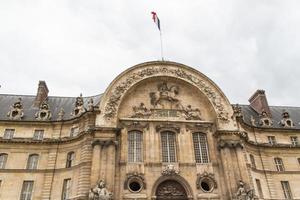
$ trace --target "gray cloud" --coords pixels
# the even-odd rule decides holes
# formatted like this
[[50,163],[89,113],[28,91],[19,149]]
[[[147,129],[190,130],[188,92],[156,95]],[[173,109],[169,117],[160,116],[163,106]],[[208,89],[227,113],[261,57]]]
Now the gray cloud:
[[123,1],[119,0],[104,1],[94,0],[55,0],[51,1],[41,0],[36,0],[0,1],[0,75],[1,93],[29,94],[35,94],[38,80],[46,80],[50,91],[50,95],[61,96],[77,96],[81,91],[86,96],[102,93],[113,79],[125,69],[141,62],[160,59],[160,44],[158,31],[151,19],[150,11],[155,10],[159,15],[162,25],[165,55],[166,59],[190,65],[205,74],[218,84],[232,103],[247,103],[248,99],[256,89],[265,89],[268,96],[269,103],[273,105],[290,105],[299,106],[300,93],[298,94],[300,70],[298,66],[300,62],[299,52],[300,48],[300,15],[298,11],[300,7],[300,2],[296,0],[284,1],[276,0],[272,1],[262,0],[247,1],[233,0],[224,1],[220,0],[205,1],[195,0],[185,1],[176,0],[152,1],[134,0]]

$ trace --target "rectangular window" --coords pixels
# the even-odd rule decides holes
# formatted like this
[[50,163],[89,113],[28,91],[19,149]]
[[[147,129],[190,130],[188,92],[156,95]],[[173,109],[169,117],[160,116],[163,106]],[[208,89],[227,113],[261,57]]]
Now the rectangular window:
[[15,129],[5,129],[5,130],[4,134],[3,139],[12,139],[14,135]]
[[251,166],[254,168],[256,168],[256,164],[254,156],[251,154],[250,153],[250,158]]
[[70,137],[74,137],[78,135],[79,131],[79,128],[77,127],[72,127],[70,131]]
[[293,146],[297,146],[298,144],[298,137],[296,136],[292,136],[290,137],[291,143]]
[[62,200],[68,200],[70,196],[71,192],[71,179],[64,179],[62,193]]
[[261,184],[259,179],[255,179],[255,180],[257,187],[259,198],[264,198],[263,195]]
[[143,159],[142,152],[143,154],[142,147],[142,138],[143,134],[141,132],[137,131],[132,131],[128,133],[128,162],[142,162],[143,160]]
[[167,132],[169,131],[161,133],[161,137],[162,153],[162,161],[165,162],[176,162],[176,147],[175,134],[172,132]]
[[283,162],[281,158],[274,158],[274,160],[276,167],[277,171],[284,171],[284,167]]
[[0,156],[0,169],[5,169],[6,164],[8,155],[5,153],[1,153]]
[[30,200],[32,199],[33,183],[35,182],[31,181],[24,181],[23,184],[21,193],[20,200]]
[[268,136],[268,140],[269,144],[273,145],[277,144],[275,136]]
[[290,188],[289,182],[287,181],[281,181],[281,183],[285,199],[293,199],[292,194]]
[[193,133],[193,141],[194,147],[195,159],[196,163],[208,163],[209,161],[208,151],[207,140],[206,135],[202,133]]
[[44,130],[35,130],[34,133],[33,139],[36,140],[43,140],[44,132]]

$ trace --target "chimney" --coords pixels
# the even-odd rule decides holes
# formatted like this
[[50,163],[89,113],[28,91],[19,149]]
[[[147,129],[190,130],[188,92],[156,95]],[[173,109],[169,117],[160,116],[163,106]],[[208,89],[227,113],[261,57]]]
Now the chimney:
[[34,102],[34,106],[37,107],[39,107],[43,101],[44,102],[48,97],[48,93],[49,91],[45,81],[39,81],[39,83],[36,97]]
[[248,101],[250,102],[250,107],[255,110],[258,114],[261,114],[263,110],[264,111],[268,114],[269,117],[271,117],[271,113],[270,110],[264,90],[257,90],[249,99]]

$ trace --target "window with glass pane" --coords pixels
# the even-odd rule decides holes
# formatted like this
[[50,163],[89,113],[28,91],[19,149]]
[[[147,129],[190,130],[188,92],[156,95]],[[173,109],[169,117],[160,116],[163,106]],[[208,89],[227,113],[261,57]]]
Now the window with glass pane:
[[276,140],[275,136],[268,136],[268,140],[269,144],[273,145],[277,143]]
[[194,147],[195,159],[196,163],[208,163],[209,161],[208,148],[206,135],[202,133],[193,133],[193,141]]
[[44,130],[36,130],[34,131],[34,135],[33,139],[38,140],[43,140],[44,132]]
[[68,168],[73,167],[71,166],[75,163],[73,163],[75,158],[75,153],[73,152],[69,152],[67,155],[66,168]]
[[176,144],[175,135],[173,132],[165,131],[167,132],[162,132],[161,135],[162,154],[162,161],[165,162],[176,162]]
[[79,129],[78,127],[72,127],[70,131],[70,137],[74,137],[78,135]]
[[293,146],[297,146],[298,144],[298,137],[296,136],[292,136],[290,137],[291,143]]
[[30,200],[32,199],[33,183],[35,182],[31,181],[24,181],[23,184],[21,193],[20,200]]
[[0,169],[5,169],[7,159],[8,155],[4,153],[1,153],[0,156]]
[[37,169],[37,167],[39,155],[35,154],[31,154],[28,158],[27,165],[27,169]]
[[259,196],[259,198],[263,198],[263,194],[261,184],[259,179],[255,179],[256,183]]
[[62,200],[68,200],[70,196],[71,192],[71,179],[64,179],[62,191]]
[[143,152],[142,147],[143,149],[143,142],[142,138],[143,134],[141,132],[137,131],[132,131],[128,133],[128,162],[142,162],[143,160],[143,155],[142,157]]
[[12,139],[14,135],[15,129],[5,129],[5,130],[4,134],[3,139]]
[[277,171],[284,171],[284,167],[283,162],[281,158],[274,158],[275,163]]
[[287,181],[281,181],[281,183],[285,199],[293,199],[292,194],[290,188],[289,182]]
[[249,155],[250,157],[251,166],[254,168],[256,168],[256,165],[254,156],[251,154]]

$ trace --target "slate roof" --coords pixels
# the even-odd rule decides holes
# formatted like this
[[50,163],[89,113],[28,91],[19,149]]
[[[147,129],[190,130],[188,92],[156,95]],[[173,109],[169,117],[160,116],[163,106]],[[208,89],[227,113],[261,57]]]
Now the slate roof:
[[[295,126],[294,127],[290,127],[288,128],[296,129],[300,129],[300,107],[277,106],[269,106],[271,113],[272,117],[271,119],[273,122],[272,126],[269,127],[272,128],[282,128],[286,129],[279,123],[282,119],[282,115],[283,111],[287,111],[289,113],[290,117],[294,123]],[[251,117],[252,115],[255,120],[256,124],[256,126],[260,127],[259,122],[260,118],[259,114],[255,111],[248,105],[239,105],[242,109],[243,118],[245,123],[250,125],[251,127]]]
[[[22,121],[36,121],[35,117],[35,113],[40,109],[38,107],[34,107],[34,101],[36,96],[34,95],[18,95],[0,94],[0,120],[10,120],[7,116],[7,114],[10,110],[13,103],[15,103],[20,97],[22,100],[24,114],[24,118],[23,116]],[[58,113],[60,112],[61,108],[63,108],[65,113],[64,118],[65,119],[69,119],[74,118],[71,114],[75,106],[76,97],[63,97],[49,96],[48,98],[48,102],[52,115],[52,117],[50,121],[56,121],[58,117]],[[90,98],[92,98],[95,106],[96,105],[101,101],[102,94],[98,95],[89,97],[83,97],[84,103],[85,108],[88,108],[87,104]]]

